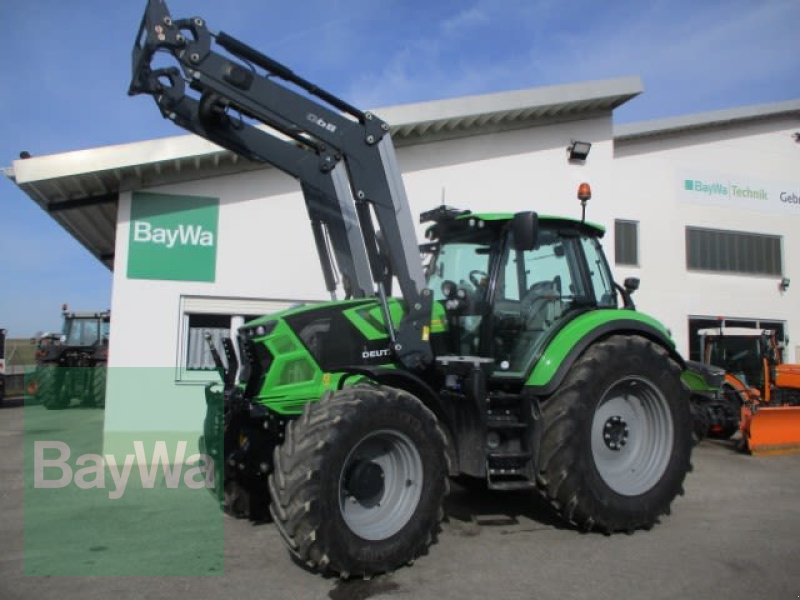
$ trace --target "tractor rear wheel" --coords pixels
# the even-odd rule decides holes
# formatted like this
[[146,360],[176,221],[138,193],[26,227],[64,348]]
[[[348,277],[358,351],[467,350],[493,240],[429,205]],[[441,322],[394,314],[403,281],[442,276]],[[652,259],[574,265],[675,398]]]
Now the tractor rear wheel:
[[433,414],[413,395],[397,389],[378,386],[357,386],[328,394],[318,402],[307,404],[302,416],[287,426],[285,442],[274,451],[274,469],[269,480],[272,516],[291,552],[306,565],[322,572],[334,572],[343,577],[372,575],[396,569],[423,554],[435,539],[443,513],[443,501],[447,488],[447,471],[444,436]]
[[63,390],[63,386],[66,368],[56,365],[46,364],[37,368],[35,378],[37,386],[36,398],[41,400],[44,407],[49,410],[58,410],[67,408],[70,402]]
[[598,529],[607,533],[651,527],[661,515],[669,512],[671,502],[682,490],[683,480],[690,467],[692,429],[689,402],[680,380],[680,369],[663,348],[642,337],[615,335],[592,346],[576,361],[559,390],[544,403],[540,466],[537,481],[541,492],[568,522],[586,530]]
[[104,408],[105,406],[107,371],[107,367],[105,363],[101,363],[92,368],[91,385],[91,401],[93,406],[100,408]]

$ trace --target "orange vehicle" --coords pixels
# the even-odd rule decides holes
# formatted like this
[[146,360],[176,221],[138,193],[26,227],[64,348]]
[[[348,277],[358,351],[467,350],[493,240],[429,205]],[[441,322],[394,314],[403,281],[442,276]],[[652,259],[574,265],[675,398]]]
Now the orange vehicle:
[[[703,352],[703,362],[721,367],[726,371],[722,394],[730,409],[740,414],[739,428],[749,451],[753,454],[768,454],[800,451],[800,365],[783,363],[784,344],[778,340],[774,330],[753,328],[721,328],[700,329],[701,345]],[[729,437],[734,431],[724,431],[722,436]]]

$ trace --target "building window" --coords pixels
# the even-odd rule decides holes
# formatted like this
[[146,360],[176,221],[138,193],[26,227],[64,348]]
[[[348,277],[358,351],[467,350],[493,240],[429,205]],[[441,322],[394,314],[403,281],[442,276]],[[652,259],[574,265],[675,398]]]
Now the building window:
[[188,331],[186,349],[186,369],[190,371],[209,371],[216,368],[205,336],[209,333],[211,341],[218,350],[222,353],[222,339],[232,335],[232,315],[210,314],[187,314],[187,322]]
[[638,266],[639,262],[638,251],[638,222],[626,220],[615,220],[615,265],[621,265]]
[[687,269],[749,275],[782,275],[782,267],[781,236],[688,227],[686,227],[686,238]]
[[[298,303],[295,301],[208,297],[182,296],[180,304],[181,319],[179,323],[176,380],[185,383],[202,383],[219,380],[208,344],[205,339],[206,333],[210,336],[224,363],[225,359],[221,341],[226,337],[235,338],[237,331],[245,322],[261,316],[283,310]],[[238,349],[234,343],[234,350],[238,355]]]

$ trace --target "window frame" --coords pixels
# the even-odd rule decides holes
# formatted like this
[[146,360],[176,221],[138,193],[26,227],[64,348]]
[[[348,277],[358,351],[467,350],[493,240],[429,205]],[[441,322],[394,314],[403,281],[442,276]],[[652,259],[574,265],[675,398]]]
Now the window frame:
[[[614,262],[615,266],[633,267],[637,268],[641,266],[639,234],[640,224],[639,220],[627,219],[615,219],[614,224],[614,234],[615,238],[614,249]],[[620,230],[619,225],[632,225],[634,234],[633,247],[634,258],[633,262],[624,262],[620,260],[619,251]]]
[[[230,334],[233,338],[236,331],[248,320],[289,308],[294,305],[309,302],[298,300],[261,299],[209,296],[180,295],[178,310],[177,343],[175,369],[175,382],[179,384],[198,385],[222,381],[215,370],[196,370],[187,368],[190,330],[189,321],[191,315],[224,315],[230,317]],[[234,351],[238,354],[238,347],[234,343]]]
[[[785,269],[783,236],[779,235],[687,225],[685,229],[685,238],[686,268],[688,272],[717,274],[744,277],[771,278],[782,277]],[[744,251],[736,242],[743,241],[753,243],[757,238],[775,242],[776,257],[770,248],[762,248],[761,256],[755,258],[752,252]],[[753,262],[759,258],[763,259],[763,269],[759,270],[752,269],[746,270],[748,264],[758,266]],[[693,242],[693,234],[705,234],[714,234],[714,236]],[[777,272],[768,270],[771,261],[775,262]],[[705,265],[693,266],[692,262],[701,262],[705,258]],[[744,254],[744,268],[739,259],[741,254]],[[701,247],[690,246],[690,243],[699,243]],[[722,269],[720,265],[724,264],[731,268]],[[695,257],[701,260],[694,261]],[[717,266],[711,265],[715,262]]]

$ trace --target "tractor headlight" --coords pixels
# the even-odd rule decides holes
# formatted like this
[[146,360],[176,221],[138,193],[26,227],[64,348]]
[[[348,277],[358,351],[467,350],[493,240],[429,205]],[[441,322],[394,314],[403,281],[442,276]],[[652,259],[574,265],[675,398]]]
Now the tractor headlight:
[[277,321],[271,321],[265,324],[260,324],[253,327],[243,327],[241,330],[245,338],[250,339],[257,337],[263,337],[271,334],[277,325]]

